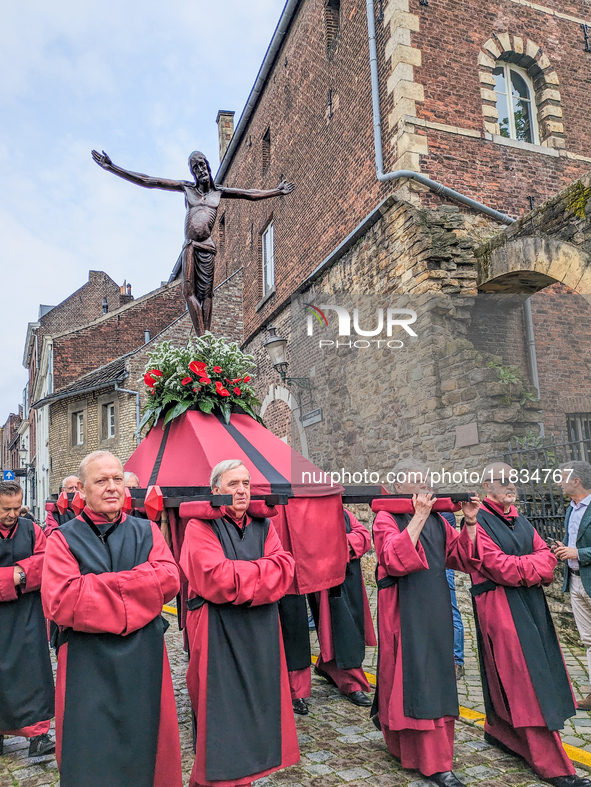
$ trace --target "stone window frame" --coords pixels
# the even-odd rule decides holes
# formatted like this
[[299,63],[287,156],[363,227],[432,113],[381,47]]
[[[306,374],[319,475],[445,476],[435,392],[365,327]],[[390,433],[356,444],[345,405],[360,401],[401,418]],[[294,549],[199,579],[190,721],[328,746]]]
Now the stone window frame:
[[[500,60],[496,62],[497,68],[503,68],[507,91],[511,91],[511,85],[510,72],[514,72],[523,79],[529,95],[528,102],[530,106],[531,120],[531,126],[530,130],[532,138],[530,144],[540,145],[540,140],[539,127],[537,115],[536,93],[532,78],[527,70],[521,67],[507,61]],[[516,123],[515,118],[516,112],[512,102],[512,94],[506,93],[507,102],[508,120],[511,131]],[[507,138],[517,141],[526,141],[510,134]]]
[[[119,398],[114,390],[109,393],[101,395],[97,399],[98,432],[99,442],[102,446],[111,446],[119,439]],[[115,433],[113,437],[108,437],[108,424],[106,420],[106,408],[108,404],[113,404],[115,408]]]
[[[266,223],[260,235],[261,241],[261,264],[262,286],[262,295],[264,298],[275,290],[274,235],[274,223],[272,216]],[[265,260],[266,262],[265,241],[265,237],[270,234],[270,243],[271,253],[270,266],[272,277],[269,285],[267,288]]]
[[[83,451],[88,441],[88,402],[85,400],[80,400],[69,404],[67,412],[68,442],[69,449]],[[76,432],[74,424],[74,416],[79,413],[83,413],[83,439],[82,443],[75,442]]]
[[531,39],[503,32],[495,34],[485,42],[480,51],[478,58],[479,73],[485,130],[496,137],[502,139],[498,122],[497,97],[493,72],[499,61],[512,64],[524,70],[529,76],[535,90],[531,103],[535,103],[537,124],[539,133],[539,145],[556,149],[566,149],[566,144],[558,76],[550,60],[544,53],[542,47]]

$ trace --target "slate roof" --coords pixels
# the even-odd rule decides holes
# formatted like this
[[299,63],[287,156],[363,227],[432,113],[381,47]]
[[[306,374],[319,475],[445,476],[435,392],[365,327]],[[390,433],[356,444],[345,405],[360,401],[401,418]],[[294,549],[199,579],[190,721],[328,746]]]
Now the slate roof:
[[35,409],[59,400],[80,394],[112,387],[117,383],[122,382],[128,375],[126,368],[126,360],[130,352],[84,375],[31,405]]

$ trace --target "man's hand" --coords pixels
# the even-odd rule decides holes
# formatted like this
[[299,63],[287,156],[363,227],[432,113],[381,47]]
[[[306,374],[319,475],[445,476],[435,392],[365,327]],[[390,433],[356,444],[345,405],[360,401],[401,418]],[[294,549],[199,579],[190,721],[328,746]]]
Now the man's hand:
[[570,559],[574,560],[578,560],[578,552],[577,548],[565,546],[562,542],[556,541],[552,549],[554,553],[560,560],[565,561]]
[[14,566],[14,583],[15,587],[21,586],[20,585],[20,575],[22,571],[24,574],[22,567],[21,568],[18,564]]
[[295,187],[293,183],[282,180],[277,187],[278,191],[282,194],[288,194],[294,191]]
[[95,162],[104,169],[108,169],[113,166],[113,164],[109,156],[103,150],[101,155],[97,150],[92,150],[92,156]]
[[426,519],[430,515],[432,507],[435,502],[435,500],[433,493],[427,493],[413,494],[412,498],[414,509],[416,514]]
[[475,526],[477,523],[477,515],[481,502],[477,494],[473,494],[470,500],[461,504],[466,526]]

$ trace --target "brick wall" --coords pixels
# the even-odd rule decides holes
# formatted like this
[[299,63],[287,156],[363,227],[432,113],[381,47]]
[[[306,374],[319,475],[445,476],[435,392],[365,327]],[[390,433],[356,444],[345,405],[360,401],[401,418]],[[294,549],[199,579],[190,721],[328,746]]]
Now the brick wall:
[[[96,450],[109,450],[125,463],[137,445],[134,435],[136,428],[136,416],[135,397],[110,389],[73,397],[50,404],[49,451],[51,459],[50,470],[50,495],[58,494],[62,479],[68,475],[77,473],[81,460],[89,453]],[[116,433],[114,438],[108,439],[103,438],[101,407],[112,401],[116,406]],[[84,441],[82,445],[76,445],[72,430],[72,417],[75,412],[84,412]]]
[[152,337],[157,334],[185,311],[185,302],[181,292],[180,281],[176,281],[145,296],[112,313],[107,314],[91,324],[65,334],[55,336],[53,340],[54,352],[54,389],[58,389],[66,384],[122,355],[140,347],[145,343],[145,330],[149,330]]
[[[482,202],[518,217],[529,210],[528,196],[533,196],[536,206],[589,168],[590,107],[587,98],[591,58],[584,50],[580,23],[509,0],[497,0],[475,11],[470,0],[439,0],[424,7],[416,0],[385,2],[384,22],[376,21],[385,171],[402,167],[404,163]],[[262,202],[223,201],[219,214],[225,216],[225,237],[216,262],[218,282],[240,266],[244,268],[245,336],[251,335],[379,202],[401,184],[378,184],[375,171],[365,7],[354,0],[341,0],[339,33],[327,51],[324,0],[306,0],[297,13],[249,125],[228,170],[224,183],[230,186],[271,188],[282,174],[297,185],[293,195]],[[519,49],[519,40],[527,52],[538,47],[521,61],[530,69],[537,90],[544,80],[559,94],[544,98],[540,123],[555,123],[545,151],[509,147],[485,137],[486,83],[492,73],[490,49],[498,45],[499,56],[508,57],[500,42]],[[256,309],[262,297],[260,234],[272,218],[274,223],[276,293]],[[586,19],[588,4],[581,2],[551,2],[547,8]],[[405,188],[404,195],[427,207],[442,203],[437,194]],[[270,165],[262,172],[263,138],[270,129],[271,151]],[[387,250],[381,274],[391,276],[396,262]]]

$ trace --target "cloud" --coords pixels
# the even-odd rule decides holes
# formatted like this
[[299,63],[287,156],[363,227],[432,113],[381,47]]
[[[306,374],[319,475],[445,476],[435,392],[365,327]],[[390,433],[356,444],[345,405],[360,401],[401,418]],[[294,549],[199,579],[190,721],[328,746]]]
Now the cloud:
[[140,4],[126,0],[106,0],[99,5],[69,0],[56,0],[49,4],[25,0],[0,6],[0,100],[4,109],[0,134],[0,262],[11,297],[4,299],[2,311],[3,349],[7,372],[0,383],[0,423],[18,407],[25,378],[21,363],[27,323],[37,319],[39,303],[59,303],[88,279],[88,269],[104,270],[117,281],[131,280],[136,297],[166,281],[182,245],[184,210],[182,195],[144,190],[100,170],[90,158],[91,147],[107,150],[114,160],[129,169],[175,178],[188,178],[187,157],[193,149],[203,149],[217,169],[217,110],[230,108],[240,115],[284,4],[284,0],[230,0],[218,5],[200,0],[172,0],[164,6],[152,0]]

